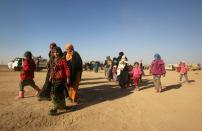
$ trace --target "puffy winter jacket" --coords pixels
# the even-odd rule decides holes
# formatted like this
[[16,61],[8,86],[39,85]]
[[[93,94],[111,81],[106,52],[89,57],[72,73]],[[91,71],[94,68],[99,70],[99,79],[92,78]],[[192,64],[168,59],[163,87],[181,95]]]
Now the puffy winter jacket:
[[62,59],[59,59],[57,63],[55,63],[52,61],[50,65],[51,75],[51,80],[54,81],[66,81],[67,77],[68,79],[70,75],[70,71],[69,68],[66,63],[65,59],[61,58]]
[[154,60],[151,65],[151,71],[152,75],[162,75],[166,73],[164,61],[162,60]]
[[29,60],[25,58],[23,61],[22,70],[22,72],[20,76],[21,78],[21,80],[32,79],[34,78],[34,71],[36,67],[35,62],[34,63],[33,59],[32,59]]

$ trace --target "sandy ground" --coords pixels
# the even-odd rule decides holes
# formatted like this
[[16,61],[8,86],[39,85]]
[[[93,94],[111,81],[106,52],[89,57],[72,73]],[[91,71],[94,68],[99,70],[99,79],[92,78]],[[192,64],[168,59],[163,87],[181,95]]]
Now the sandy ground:
[[[17,100],[13,99],[17,96],[18,91],[19,77],[20,72],[7,71],[6,67],[0,66],[0,130],[4,131],[5,130],[43,130],[47,131],[54,130],[77,131],[154,131],[202,131],[202,71],[189,72],[189,77],[192,83],[180,85],[178,83],[178,74],[175,72],[167,72],[166,78],[162,78],[162,84],[165,91],[159,94],[155,93],[152,82],[152,76],[145,76],[141,91],[135,91],[131,89],[121,89],[113,82],[108,82],[104,77],[104,73],[84,72],[79,92],[79,97],[80,104],[77,111],[63,113],[57,116],[48,116],[48,111],[51,106],[51,102],[46,101],[38,102],[35,96],[35,91],[30,87],[25,87],[25,96],[27,97],[22,100]],[[35,72],[35,80],[37,85],[42,86],[45,79],[46,72]]]

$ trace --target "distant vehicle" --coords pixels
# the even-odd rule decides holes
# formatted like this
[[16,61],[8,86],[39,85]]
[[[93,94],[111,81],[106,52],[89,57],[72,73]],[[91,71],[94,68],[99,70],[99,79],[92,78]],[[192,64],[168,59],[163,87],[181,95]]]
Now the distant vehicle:
[[165,67],[166,70],[173,71],[175,70],[175,66],[172,64],[167,64]]
[[189,70],[193,71],[200,70],[201,70],[201,64],[190,64],[189,66]]
[[[8,69],[16,71],[20,71],[22,69],[23,59],[24,58],[18,58],[18,57],[14,59],[8,63]],[[33,57],[33,59],[36,65],[36,71],[39,71],[47,68],[47,59],[45,59],[40,56],[38,57]]]
[[16,70],[21,70],[23,61],[23,58],[16,58],[14,59],[8,63],[8,69],[18,71]]

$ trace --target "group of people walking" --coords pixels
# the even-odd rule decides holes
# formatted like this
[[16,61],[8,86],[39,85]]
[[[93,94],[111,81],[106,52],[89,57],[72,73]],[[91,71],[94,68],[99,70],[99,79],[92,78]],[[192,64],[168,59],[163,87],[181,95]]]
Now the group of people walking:
[[70,43],[68,43],[65,47],[65,52],[63,52],[61,48],[54,43],[51,43],[50,46],[48,69],[45,82],[41,90],[37,85],[36,87],[36,85],[33,79],[34,79],[34,74],[35,66],[36,66],[32,58],[32,53],[29,51],[25,52],[24,57],[24,61],[23,63],[21,77],[19,94],[16,99],[24,98],[24,86],[29,85],[34,88],[37,92],[37,94],[39,101],[46,100],[51,100],[53,104],[52,108],[49,112],[50,115],[54,115],[57,114],[58,109],[67,109],[66,106],[65,98],[69,97],[70,100],[73,105],[77,104],[78,94],[78,89],[81,78],[82,72],[82,60],[78,52],[74,50],[74,46]]
[[[35,63],[32,58],[32,54],[29,50],[24,53],[24,59],[22,67],[22,71],[20,77],[21,79],[19,85],[19,93],[17,99],[24,98],[24,86],[30,85],[35,90],[39,101],[47,100],[51,100],[54,106],[50,109],[49,114],[53,115],[57,114],[58,109],[67,109],[65,100],[67,97],[71,101],[72,105],[76,105],[78,98],[78,90],[81,79],[83,68],[83,63],[81,58],[78,52],[74,50],[74,46],[70,43],[65,45],[65,52],[63,52],[61,48],[55,43],[51,43],[50,46],[49,57],[49,61],[47,67],[48,70],[44,84],[41,90],[35,83],[34,78],[34,71],[36,67]],[[120,52],[118,58],[114,57],[112,60],[109,55],[105,61],[104,65],[105,69],[105,75],[109,81],[114,81],[118,82],[121,88],[126,88],[130,86],[131,82],[133,83],[136,90],[140,90],[139,86],[139,82],[141,82],[144,74],[144,68],[142,62],[135,62],[133,66],[130,65],[127,58],[124,53],[125,52]],[[153,76],[153,80],[156,92],[162,92],[161,80],[161,76],[165,76],[166,72],[165,68],[165,64],[160,55],[156,53],[152,62],[150,66],[150,72]],[[183,75],[188,83],[189,82],[187,74],[188,70],[188,66],[182,61],[177,69],[180,74],[180,81],[182,81]]]
[[[164,78],[166,74],[165,65],[164,61],[162,60],[160,55],[159,54],[155,54],[154,56],[154,60],[153,60],[151,65],[150,68],[150,72],[153,76],[153,80],[155,87],[156,92],[159,93],[162,91],[161,79],[162,75]],[[179,77],[180,77],[179,80],[179,84],[182,84],[182,77],[184,76],[187,83],[189,83],[188,77],[187,73],[188,74],[189,69],[185,62],[183,61],[181,62],[180,62],[176,70],[180,74]]]
[[[142,76],[144,76],[144,67],[141,59],[140,63],[136,62],[135,62],[133,66],[128,63],[128,59],[127,58],[124,54],[123,52],[120,52],[118,58],[114,57],[112,61],[109,55],[105,61],[104,68],[105,66],[105,75],[110,82],[112,80],[118,82],[121,88],[126,88],[130,86],[130,85],[134,85],[134,88],[139,91],[140,90],[139,85],[140,82],[142,82]],[[153,77],[154,87],[155,85],[155,91],[158,93],[162,92],[161,77],[163,76],[164,78],[166,74],[165,65],[164,61],[162,60],[160,55],[158,53],[154,55],[154,59],[151,64],[149,70],[150,73]],[[189,69],[185,62],[180,62],[179,66],[177,68],[177,72],[181,73],[180,74],[180,83],[181,85],[182,78],[184,75],[186,82],[190,83],[189,82],[187,74]]]
[[104,68],[105,66],[105,75],[109,81],[114,81],[118,82],[121,88],[126,88],[130,86],[132,79],[134,84],[134,85],[137,90],[139,90],[139,81],[141,81],[142,75],[144,75],[143,65],[142,64],[142,60],[140,63],[136,62],[135,62],[133,66],[128,63],[128,59],[127,58],[124,54],[124,52],[120,52],[118,57],[116,58],[115,56],[112,61],[109,55],[105,61]]

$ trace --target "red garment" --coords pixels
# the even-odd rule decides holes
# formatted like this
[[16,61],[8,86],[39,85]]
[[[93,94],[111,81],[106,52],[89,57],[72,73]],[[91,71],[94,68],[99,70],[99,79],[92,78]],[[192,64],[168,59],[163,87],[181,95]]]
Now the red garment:
[[180,72],[181,68],[179,67],[177,67],[176,70],[178,72]]
[[135,77],[133,81],[135,86],[138,86],[140,77]]
[[154,60],[151,65],[151,71],[152,75],[161,75],[166,74],[165,65],[163,60]]
[[56,66],[52,61],[51,66],[51,80],[54,81],[66,81],[67,77],[68,79],[70,75],[70,71],[69,68],[66,63],[65,59],[61,58],[63,59],[58,60],[58,63],[57,61]]
[[189,70],[188,66],[185,64],[181,64],[180,67],[180,74],[186,74]]
[[140,77],[142,73],[141,69],[138,67],[134,67],[131,72],[130,72],[133,78],[133,79],[137,78],[141,78]]
[[22,81],[28,79],[33,79],[34,77],[34,71],[36,67],[35,62],[34,63],[33,59],[28,60],[28,59],[25,58],[23,61],[22,70],[22,72],[20,76]]

